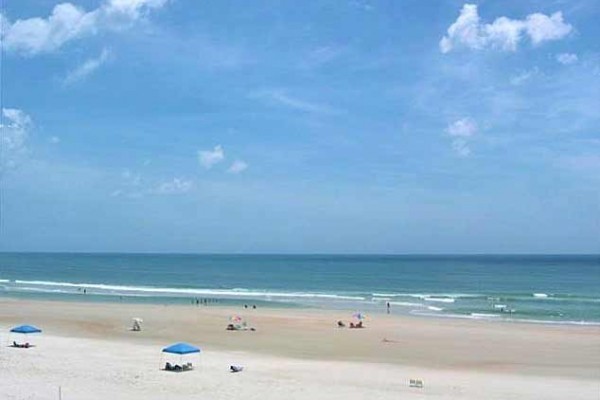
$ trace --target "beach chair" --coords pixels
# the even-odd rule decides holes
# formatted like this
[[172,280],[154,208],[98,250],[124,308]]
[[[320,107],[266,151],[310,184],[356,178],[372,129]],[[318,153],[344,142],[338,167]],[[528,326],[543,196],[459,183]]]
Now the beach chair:
[[141,327],[143,320],[140,318],[133,318],[132,321],[132,326],[131,330],[137,332],[141,331],[142,329],[142,325]]
[[409,384],[410,387],[415,388],[422,388],[424,387],[424,383],[423,380],[417,379],[410,379]]

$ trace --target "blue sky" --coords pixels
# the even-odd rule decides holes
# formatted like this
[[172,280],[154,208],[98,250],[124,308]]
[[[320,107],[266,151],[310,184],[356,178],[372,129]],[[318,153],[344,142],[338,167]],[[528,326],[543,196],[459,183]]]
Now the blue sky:
[[599,252],[600,245],[600,6],[596,0],[546,1],[313,1],[76,0],[58,5],[56,0],[6,2],[2,17],[4,53],[2,156],[3,211],[0,250],[57,251],[448,253]]

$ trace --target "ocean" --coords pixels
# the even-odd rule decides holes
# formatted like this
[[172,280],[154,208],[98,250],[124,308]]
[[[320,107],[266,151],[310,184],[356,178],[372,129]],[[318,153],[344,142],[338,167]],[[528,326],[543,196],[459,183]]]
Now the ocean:
[[164,254],[0,253],[0,296],[25,298],[88,301],[117,301],[191,304],[195,298],[210,299],[210,304],[223,305],[242,304],[277,307],[309,307],[359,311],[366,313],[385,313],[389,302],[391,313],[435,317],[573,324],[600,324],[600,255],[488,255],[450,256],[374,255],[210,255]]

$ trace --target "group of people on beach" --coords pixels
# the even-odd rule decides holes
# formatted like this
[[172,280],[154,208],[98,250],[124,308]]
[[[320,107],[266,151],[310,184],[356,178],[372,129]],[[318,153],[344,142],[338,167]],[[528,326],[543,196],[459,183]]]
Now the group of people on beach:
[[192,305],[200,306],[201,304],[205,306],[207,306],[210,304],[214,304],[219,302],[218,299],[214,298],[195,298],[191,300]]
[[[349,323],[349,328],[352,329],[357,329],[364,328],[363,322],[362,320],[357,322],[356,323],[352,322]],[[337,324],[338,328],[342,328],[346,327],[346,325],[343,321],[339,320],[338,319]]]
[[[216,298],[195,298],[191,299],[191,305],[201,306],[199,305],[207,306],[211,304],[218,304],[220,299]],[[248,304],[244,304],[244,309],[248,309],[250,307]],[[257,309],[257,307],[254,303],[251,307],[253,309]]]

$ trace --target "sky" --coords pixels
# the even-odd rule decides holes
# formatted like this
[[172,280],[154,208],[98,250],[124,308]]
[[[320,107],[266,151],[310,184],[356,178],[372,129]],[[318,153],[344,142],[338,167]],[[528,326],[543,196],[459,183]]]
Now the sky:
[[185,0],[26,0],[4,2],[2,13],[3,74],[0,251],[53,251],[263,253],[600,253],[600,39],[600,3],[596,0],[486,0],[477,2],[426,0],[201,1]]

